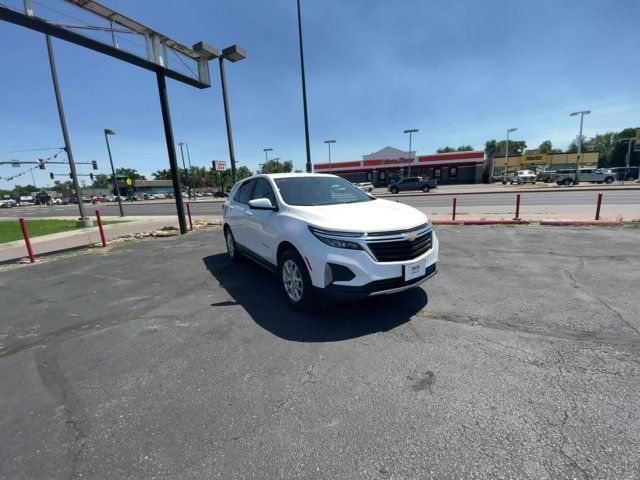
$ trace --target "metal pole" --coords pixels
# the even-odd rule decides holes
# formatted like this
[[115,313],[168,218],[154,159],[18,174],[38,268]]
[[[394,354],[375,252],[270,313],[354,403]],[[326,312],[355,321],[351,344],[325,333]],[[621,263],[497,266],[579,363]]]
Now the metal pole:
[[236,165],[232,133],[230,116],[226,83],[226,75],[225,73],[223,56],[219,55],[219,60],[221,83],[225,116],[228,143],[231,167],[232,181],[234,185],[236,182]]
[[105,138],[107,146],[110,163],[112,171],[113,178],[114,184],[116,191],[120,214],[121,218],[125,216],[124,213],[120,193],[118,185],[113,161],[107,132],[105,130]]
[[181,152],[181,156],[183,165],[183,169],[185,170],[186,176],[187,185],[188,193],[188,198],[190,201],[191,197],[191,185],[189,172],[186,167],[183,151],[183,148],[184,142],[179,142],[179,144]]
[[584,112],[581,112],[580,117],[580,129],[579,133],[578,152],[576,161],[575,178],[573,184],[578,186],[579,182],[579,170],[581,161],[582,145],[582,138],[583,124]]
[[30,263],[35,263],[35,257],[30,240],[25,220],[24,218],[19,218],[19,222],[21,227],[23,236],[30,260]]
[[[32,178],[33,184],[35,189],[37,190],[37,186],[35,180],[35,178],[33,173],[33,169],[34,168],[30,169],[30,171]],[[628,163],[627,164],[628,166]]]
[[310,149],[310,140],[308,118],[305,75],[304,60],[303,47],[302,32],[301,13],[300,0],[297,0],[298,25],[301,68],[302,87],[303,97],[304,120],[305,124],[306,154],[306,172],[311,174],[312,170],[311,156]]
[[626,177],[629,173],[631,154],[631,147],[635,139],[633,138],[629,138],[628,150],[625,159],[625,170],[623,174],[622,180],[622,184],[624,184],[625,180]]
[[331,154],[331,142],[326,143],[328,144],[329,163],[329,172],[331,175],[332,171]]
[[181,234],[187,234],[187,229],[183,201],[181,192],[176,152],[169,107],[165,78],[163,70],[159,68],[156,72],[158,88],[166,140],[172,179],[176,206],[180,230]]
[[411,175],[411,167],[412,157],[411,153],[412,145],[412,132],[409,132],[410,139],[409,140],[409,153],[410,161],[408,167],[408,177],[412,176]]
[[[190,158],[190,154],[188,144],[188,142],[185,142],[186,149],[189,168],[189,172],[191,175],[192,169]],[[191,181],[191,185],[192,191],[194,188],[194,183],[195,182]],[[196,200],[197,200],[197,198],[194,191],[193,195],[193,199]]]
[[54,90],[65,147],[71,172],[72,180],[76,193],[80,216],[79,222],[88,227],[91,220],[85,214],[84,206],[82,200],[80,187],[73,158],[72,150],[67,128],[66,121],[58,81],[57,73],[51,39],[49,35],[45,35]]
[[503,178],[503,182],[505,185],[507,181],[506,178],[508,166],[508,156],[509,136],[509,131],[507,131],[506,143],[505,152],[505,162]]

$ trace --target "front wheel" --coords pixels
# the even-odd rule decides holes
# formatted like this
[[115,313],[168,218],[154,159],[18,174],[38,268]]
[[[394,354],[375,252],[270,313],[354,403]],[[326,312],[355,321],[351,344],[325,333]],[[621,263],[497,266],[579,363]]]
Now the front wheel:
[[425,193],[429,193],[430,189],[428,186],[424,186],[422,189],[423,192]]
[[605,183],[609,184],[613,182],[615,180],[611,177],[608,177],[605,179]]
[[297,251],[291,250],[287,250],[281,257],[279,263],[278,270],[282,288],[288,303],[294,308],[300,310],[311,310],[315,305],[315,301],[312,283],[306,266],[302,258]]
[[394,187],[395,188],[391,188],[390,191],[392,194],[396,194],[398,193],[398,189]]
[[573,182],[569,179],[564,179],[562,183],[563,183],[563,185],[567,186],[571,184]]
[[229,258],[232,261],[238,261],[239,255],[236,242],[230,228],[226,228],[224,233],[225,237],[225,241]]

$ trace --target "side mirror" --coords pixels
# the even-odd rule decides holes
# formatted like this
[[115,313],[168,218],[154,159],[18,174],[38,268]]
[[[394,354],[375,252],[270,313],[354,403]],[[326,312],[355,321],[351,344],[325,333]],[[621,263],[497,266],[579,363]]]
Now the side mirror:
[[250,208],[258,210],[276,210],[276,208],[271,202],[268,198],[259,198],[257,199],[250,200],[248,204]]

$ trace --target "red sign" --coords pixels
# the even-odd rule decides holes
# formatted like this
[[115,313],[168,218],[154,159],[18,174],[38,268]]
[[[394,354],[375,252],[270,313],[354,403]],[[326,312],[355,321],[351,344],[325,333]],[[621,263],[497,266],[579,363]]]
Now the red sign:
[[224,161],[213,161],[214,170],[218,171],[222,171],[226,170],[226,162]]

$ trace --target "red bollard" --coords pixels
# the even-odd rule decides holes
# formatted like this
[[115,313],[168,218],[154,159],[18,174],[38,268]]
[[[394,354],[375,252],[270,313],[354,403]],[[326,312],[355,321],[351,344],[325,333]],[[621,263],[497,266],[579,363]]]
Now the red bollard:
[[520,218],[520,201],[521,197],[520,194],[517,194],[516,203],[516,211],[514,220],[519,220]]
[[186,204],[189,220],[190,231],[191,230],[193,230],[192,217],[191,213],[190,204],[188,203]]
[[455,196],[453,199],[452,217],[452,220],[455,220],[456,218],[456,212],[457,200]]
[[103,225],[101,217],[99,210],[95,210],[98,225],[102,243],[102,247],[106,249],[106,240],[103,228]]
[[31,244],[28,232],[24,218],[19,218],[19,220],[26,246],[29,255],[30,261],[31,263],[35,263],[35,258]]
[[595,219],[596,221],[599,220],[601,207],[602,199],[603,195],[604,194],[600,193],[598,195],[596,212],[595,215]]

